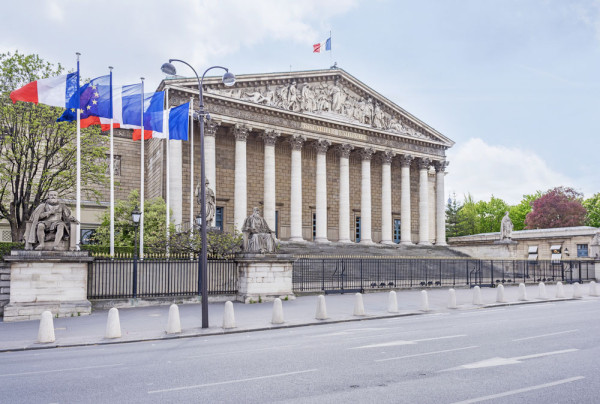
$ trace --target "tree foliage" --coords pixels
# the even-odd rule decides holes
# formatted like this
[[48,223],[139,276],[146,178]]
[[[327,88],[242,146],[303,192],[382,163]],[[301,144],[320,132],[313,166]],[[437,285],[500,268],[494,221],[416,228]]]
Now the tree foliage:
[[[62,197],[68,196],[73,199],[76,183],[76,123],[55,122],[64,110],[58,108],[21,102],[13,104],[9,97],[10,92],[32,81],[61,74],[63,70],[61,65],[54,66],[35,55],[25,55],[17,52],[0,54],[0,219],[5,219],[10,223],[13,242],[21,239],[25,229],[25,225],[36,206],[45,199],[49,190],[57,190]],[[91,198],[98,195],[97,185],[106,182],[106,138],[100,134],[99,127],[81,130],[81,177],[82,195]]]
[[492,196],[489,202],[483,201],[475,201],[472,195],[468,194],[465,198],[465,201],[459,211],[459,220],[458,231],[459,235],[468,235],[473,234],[495,232],[500,230],[500,225],[502,218],[509,207],[503,200]]
[[600,193],[595,193],[592,197],[587,199],[583,201],[583,205],[587,211],[587,214],[585,222],[586,225],[596,227],[600,227]]
[[454,194],[447,200],[446,211],[446,237],[453,237],[462,235],[460,228],[460,215],[459,215],[462,205],[457,202],[456,195]]
[[519,204],[511,206],[509,210],[509,216],[513,224],[515,231],[525,229],[525,220],[527,215],[532,209],[531,203],[542,196],[542,191],[536,191],[536,193],[532,194],[523,195],[523,199],[521,200]]
[[536,199],[531,203],[532,207],[532,211],[527,214],[525,222],[527,229],[532,229],[566,227],[580,226],[584,224],[586,217],[586,210],[582,203],[582,194],[569,187],[558,187],[548,191],[540,197]]

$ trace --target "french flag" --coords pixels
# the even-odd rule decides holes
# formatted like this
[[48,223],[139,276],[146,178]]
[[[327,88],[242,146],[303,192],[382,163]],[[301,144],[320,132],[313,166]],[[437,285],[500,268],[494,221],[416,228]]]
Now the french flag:
[[[153,132],[163,132],[163,127],[164,91],[151,93],[144,93],[144,110],[143,115],[144,141],[153,137]],[[127,107],[123,107],[123,119],[125,124],[131,125],[136,124],[137,129],[134,129],[132,138],[134,141],[141,139],[140,119],[141,115],[141,105],[139,96],[136,103],[133,103]]]
[[32,102],[36,104],[41,103],[46,105],[65,108],[68,102],[77,92],[77,73],[71,73],[55,77],[37,80],[26,85],[10,93],[10,97],[13,103],[19,101],[28,102]]
[[[113,89],[113,128],[121,128],[128,129],[140,127],[140,108],[142,85],[140,83],[132,85],[118,86]],[[138,114],[137,117],[130,117],[136,123],[129,125],[125,123],[123,118],[125,109],[134,108]],[[101,117],[99,119],[102,131],[110,131],[110,117]],[[125,116],[129,116],[128,112],[125,112]]]
[[326,51],[331,51],[331,37],[327,38],[324,42],[316,44],[313,45],[313,53],[320,53]]

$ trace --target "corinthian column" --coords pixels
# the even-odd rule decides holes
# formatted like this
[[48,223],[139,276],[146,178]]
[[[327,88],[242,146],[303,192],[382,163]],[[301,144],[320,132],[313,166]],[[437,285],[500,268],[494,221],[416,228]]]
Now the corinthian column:
[[428,185],[428,170],[431,163],[428,158],[419,158],[418,162],[419,170],[419,245],[430,245],[429,236],[429,203],[428,192],[429,194]]
[[339,205],[338,242],[349,243],[351,242],[350,235],[350,221],[349,170],[349,155],[354,146],[347,144],[337,145],[336,150],[339,156],[340,179],[339,186]]
[[361,221],[360,225],[361,229],[361,235],[360,244],[372,244],[371,217],[372,212],[371,205],[371,160],[374,150],[370,148],[360,150],[360,154],[362,159],[361,192]]
[[391,186],[391,163],[395,153],[389,150],[381,153],[382,169],[382,188],[381,192],[382,198],[382,209],[381,213],[382,221],[382,228],[381,226],[382,235],[381,244],[394,244],[392,240],[393,233],[392,224],[392,209]]
[[408,155],[400,155],[401,169],[401,244],[413,244],[411,240],[411,209],[410,186],[410,166],[414,156]]
[[264,191],[263,202],[264,200],[263,216],[270,228],[275,232],[275,212],[276,198],[275,175],[275,144],[277,139],[280,135],[280,133],[273,131],[267,131],[261,135],[264,141]]
[[447,245],[446,240],[446,228],[445,205],[445,196],[444,185],[445,169],[449,163],[448,161],[436,161],[434,165],[436,170],[436,245],[443,246]]
[[302,230],[302,147],[305,141],[305,138],[301,136],[295,136],[289,139],[291,146],[291,175],[290,214],[290,237],[289,241],[294,241],[296,242],[303,241]]
[[[219,124],[213,121],[205,121],[204,139],[205,171],[205,176],[209,183],[209,187],[215,192],[215,199],[217,194],[216,183],[216,153],[215,138]],[[216,217],[214,217],[211,222],[206,225],[210,226],[214,226]]]
[[316,233],[315,242],[328,242],[327,235],[327,184],[326,161],[326,153],[331,143],[326,140],[319,140],[314,144],[317,152],[316,165]]
[[247,214],[247,176],[246,153],[246,142],[249,131],[246,127],[236,125],[233,130],[234,136],[236,140],[235,145],[235,165],[234,188],[234,226],[236,230],[240,232]]

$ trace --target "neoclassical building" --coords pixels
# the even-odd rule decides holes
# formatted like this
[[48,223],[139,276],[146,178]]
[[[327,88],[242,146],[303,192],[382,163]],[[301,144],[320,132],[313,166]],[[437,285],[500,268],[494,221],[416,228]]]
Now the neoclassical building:
[[[217,213],[213,224],[228,231],[238,229],[255,206],[260,208],[265,218],[281,240],[293,241],[428,244],[445,245],[445,206],[444,177],[447,164],[445,152],[454,142],[341,69],[333,68],[325,70],[239,75],[234,87],[225,87],[218,77],[204,79],[204,102],[211,119],[205,123],[205,149],[206,175],[216,195]],[[192,141],[169,141],[154,139],[146,142],[146,196],[166,196],[169,183],[169,202],[175,223],[185,225],[199,213],[192,191],[200,174],[199,122],[195,120],[192,162]],[[198,106],[197,79],[168,77],[157,88],[166,91],[169,106],[176,106],[191,100]]]

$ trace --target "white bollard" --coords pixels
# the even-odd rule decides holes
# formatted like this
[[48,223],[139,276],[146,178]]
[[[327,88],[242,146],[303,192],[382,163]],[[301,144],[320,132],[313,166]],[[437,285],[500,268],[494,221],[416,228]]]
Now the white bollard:
[[274,324],[284,324],[284,320],[282,302],[280,298],[276,298],[273,303],[272,319],[271,323]]
[[538,286],[538,299],[547,299],[546,287],[545,286],[544,282],[540,282]]
[[318,296],[317,307],[315,317],[318,320],[324,320],[328,318],[327,315],[325,296],[321,295]]
[[565,295],[563,283],[559,281],[556,285],[556,298],[565,298]]
[[233,305],[231,301],[227,301],[225,304],[224,312],[223,317],[223,323],[222,328],[225,329],[229,329],[234,328],[236,327],[235,322],[234,310]]
[[177,304],[172,304],[169,309],[167,329],[166,332],[168,334],[175,334],[181,332],[181,327],[179,311]]
[[518,292],[518,296],[517,300],[520,301],[527,301],[527,297],[526,288],[524,283],[520,283],[519,286]]
[[51,311],[44,311],[41,315],[40,323],[39,326],[37,342],[40,343],[49,343],[55,341],[55,336],[53,324],[53,317]]
[[594,297],[598,297],[599,296],[598,293],[597,285],[595,281],[591,281],[589,285],[589,295]]
[[506,301],[504,287],[501,283],[497,288],[496,301],[498,303],[505,303]]
[[576,299],[582,298],[582,296],[581,285],[577,282],[576,281],[573,285],[573,298]]
[[121,338],[121,330],[118,309],[113,307],[109,310],[108,315],[107,323],[106,327],[105,338]]
[[479,286],[475,286],[473,289],[473,304],[476,305],[483,305],[482,295],[481,294],[481,290]]
[[365,316],[365,312],[362,295],[361,293],[356,293],[355,295],[355,299],[353,315],[356,316]]
[[455,290],[451,288],[450,290],[449,288],[449,293],[448,308],[452,309],[456,309],[457,307],[457,303],[456,294]]
[[395,291],[390,291],[388,297],[388,304],[387,311],[390,313],[399,313],[397,299],[397,295]]
[[429,307],[428,294],[426,290],[422,290],[424,291],[421,291],[421,311],[427,312],[429,311]]

